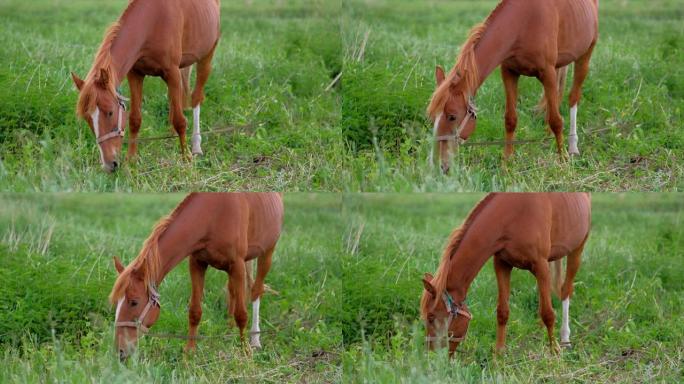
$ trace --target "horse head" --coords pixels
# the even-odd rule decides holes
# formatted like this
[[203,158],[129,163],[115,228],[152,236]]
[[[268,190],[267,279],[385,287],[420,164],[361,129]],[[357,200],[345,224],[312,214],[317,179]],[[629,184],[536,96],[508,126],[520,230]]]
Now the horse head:
[[115,288],[120,286],[119,298],[113,297],[117,302],[115,318],[115,339],[120,359],[124,360],[135,350],[138,338],[150,328],[157,321],[160,311],[159,295],[154,285],[145,281],[143,267],[136,269],[126,270],[116,256],[114,260],[115,267],[119,275]]
[[125,127],[128,116],[125,107],[124,98],[115,89],[109,71],[103,68],[88,76],[85,80],[80,79],[75,73],[71,73],[72,79],[79,92],[79,98],[77,110],[80,117],[86,121],[94,134],[99,148],[102,167],[108,172],[114,172],[118,167]]
[[464,90],[459,77],[456,77],[447,83],[444,71],[440,66],[437,66],[435,74],[437,87],[433,98],[437,98],[439,108],[430,112],[434,120],[434,126],[433,131],[438,147],[441,168],[446,173],[448,173],[452,143],[458,145],[466,141],[476,128],[476,109],[471,99]]
[[439,293],[432,284],[433,276],[427,273],[423,279],[424,289],[421,308],[422,317],[425,322],[426,334],[426,343],[429,350],[433,350],[436,348],[442,348],[448,345],[449,351],[449,356],[452,356],[458,346],[465,338],[469,324],[470,319],[472,318],[465,301],[455,302],[450,294],[446,291]]

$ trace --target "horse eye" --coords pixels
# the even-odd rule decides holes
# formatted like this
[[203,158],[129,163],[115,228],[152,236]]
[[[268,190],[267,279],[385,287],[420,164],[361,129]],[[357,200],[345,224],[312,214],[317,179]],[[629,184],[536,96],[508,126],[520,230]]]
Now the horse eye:
[[448,115],[448,121],[454,121],[456,120],[456,116],[454,115]]
[[138,301],[136,300],[131,300],[130,304],[133,308],[134,307],[138,305]]
[[112,117],[113,116],[113,112],[111,111],[109,112],[108,113],[108,117]]
[[434,323],[435,317],[433,314],[429,314],[431,315],[428,315],[428,321],[430,324]]

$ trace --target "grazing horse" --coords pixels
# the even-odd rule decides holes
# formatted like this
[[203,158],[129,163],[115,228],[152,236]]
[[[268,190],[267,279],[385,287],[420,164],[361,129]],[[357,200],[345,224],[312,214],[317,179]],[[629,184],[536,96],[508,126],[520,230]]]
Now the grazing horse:
[[251,289],[252,313],[252,326],[250,334],[250,346],[260,347],[259,309],[261,296],[264,291],[264,279],[270,268],[273,253],[281,232],[284,210],[281,196],[276,193],[194,193],[187,196],[169,215],[158,222],[145,242],[137,258],[124,268],[116,257],[115,266],[119,274],[109,297],[110,302],[116,305],[116,340],[120,358],[125,359],[133,349],[141,332],[146,332],[157,320],[160,310],[158,287],[166,275],[185,258],[189,256],[189,269],[192,282],[192,290],[189,307],[189,338],[185,350],[193,350],[196,346],[196,338],[202,314],[201,303],[203,294],[205,273],[208,265],[228,273],[229,312],[239,328],[242,341],[247,320],[245,297],[245,287],[248,279],[246,261],[257,259],[257,276]]
[[[211,61],[220,35],[219,0],[132,0],[118,20],[107,31],[85,81],[72,72],[72,78],[79,92],[77,114],[86,121],[94,133],[99,147],[101,164],[106,171],[111,172],[117,169],[125,126],[125,100],[118,90],[123,79],[127,76],[131,98],[131,109],[129,118],[130,132],[127,158],[135,157],[137,150],[137,137],[141,124],[141,108],[144,76],[160,76],[168,86],[170,120],[179,138],[182,157],[186,157],[186,133],[187,122],[182,109],[190,105],[193,109],[192,154],[201,154],[200,115],[200,105],[204,99],[204,86],[211,71]],[[189,78],[190,66],[197,62],[196,85],[189,101]]]
[[436,70],[437,86],[426,112],[434,122],[434,136],[438,144],[442,170],[448,172],[452,143],[457,145],[466,140],[476,128],[476,110],[473,99],[478,89],[491,72],[500,64],[502,77],[506,93],[505,129],[506,142],[504,155],[507,159],[513,152],[513,143],[517,120],[516,106],[518,80],[520,75],[536,77],[543,84],[546,101],[546,120],[555,136],[558,153],[562,154],[563,122],[559,109],[559,89],[557,69],[575,62],[575,69],[572,89],[569,97],[570,113],[569,153],[578,155],[576,125],[577,105],[580,99],[582,85],[588,73],[591,55],[598,38],[598,0],[502,0],[482,24],[475,26],[471,31],[459,54],[455,65],[447,75],[439,65]]
[[[488,195],[475,206],[462,225],[451,234],[435,277],[426,273],[423,280],[424,290],[421,301],[421,312],[426,328],[428,348],[443,347],[448,341],[450,357],[464,339],[472,316],[466,304],[467,292],[472,282],[487,260],[493,255],[498,288],[496,351],[504,350],[506,327],[509,315],[510,275],[513,267],[529,270],[537,279],[540,315],[547,329],[550,346],[555,353],[559,350],[553,332],[555,317],[551,299],[551,290],[561,298],[563,312],[561,332],[561,345],[570,346],[569,305],[573,290],[573,280],[579,268],[581,255],[590,231],[591,213],[590,195],[584,193],[494,193]],[[566,277],[562,283],[561,259],[567,255]]]

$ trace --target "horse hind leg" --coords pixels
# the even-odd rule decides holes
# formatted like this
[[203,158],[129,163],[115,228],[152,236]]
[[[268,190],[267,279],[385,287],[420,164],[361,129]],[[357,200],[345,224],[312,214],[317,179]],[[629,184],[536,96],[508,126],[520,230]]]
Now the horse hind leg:
[[209,55],[201,60],[197,64],[197,72],[195,88],[192,94],[191,101],[191,105],[193,109],[193,124],[192,147],[192,155],[202,155],[203,153],[201,146],[202,139],[200,129],[200,104],[205,100],[204,87],[212,70],[211,63],[214,54],[214,50],[212,50]]
[[583,243],[579,248],[568,255],[566,263],[566,276],[563,284],[561,290],[562,316],[562,324],[560,332],[561,344],[562,347],[571,347],[570,337],[569,316],[569,312],[570,300],[572,296],[574,288],[574,278],[579,269],[581,261],[581,257],[584,247]]
[[591,55],[593,47],[587,53],[576,61],[574,65],[574,72],[573,85],[569,96],[570,114],[570,131],[568,137],[568,152],[572,155],[579,155],[577,128],[577,120],[578,104],[581,98],[582,86],[588,74]]
[[270,269],[272,261],[272,256],[274,249],[272,248],[262,255],[257,260],[257,274],[256,279],[251,289],[252,310],[252,326],[250,332],[250,345],[255,348],[261,348],[260,337],[260,299],[265,289],[264,282],[266,276]]

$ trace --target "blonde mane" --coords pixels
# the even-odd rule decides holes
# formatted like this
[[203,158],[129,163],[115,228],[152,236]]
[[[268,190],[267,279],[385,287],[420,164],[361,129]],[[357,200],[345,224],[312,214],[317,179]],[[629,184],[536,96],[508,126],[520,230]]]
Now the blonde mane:
[[84,84],[79,94],[79,99],[77,105],[77,113],[82,119],[94,110],[96,106],[98,90],[103,90],[109,92],[114,97],[116,97],[116,79],[114,79],[115,73],[112,67],[111,47],[121,28],[121,24],[118,20],[110,26],[105,33],[103,40],[96,54],[91,69],[85,79]]
[[131,279],[131,274],[136,273],[141,273],[144,283],[146,287],[152,284],[156,285],[159,281],[161,269],[161,260],[158,247],[159,240],[174,219],[183,208],[189,201],[194,194],[189,194],[170,214],[160,219],[155,225],[151,233],[145,241],[139,255],[118,275],[109,297],[110,304],[114,304],[122,297],[123,297]]
[[[451,265],[450,261],[457,251],[460,245],[462,240],[471,224],[487,204],[496,194],[490,193],[477,203],[475,207],[470,212],[461,226],[457,228],[451,233],[446,246],[443,252],[439,266],[431,283],[435,289],[437,296],[441,296],[442,292],[446,291],[447,279]],[[433,301],[427,291],[424,291],[421,300],[421,313],[424,318],[427,314],[433,304]]]
[[470,30],[467,39],[457,57],[455,65],[446,76],[444,81],[440,84],[434,92],[427,108],[427,113],[430,118],[434,120],[438,114],[442,112],[445,106],[454,96],[450,88],[457,87],[458,91],[462,92],[466,100],[473,96],[478,86],[479,78],[479,73],[475,57],[475,49],[492,19],[500,10],[504,4],[505,0],[500,2],[490,14],[484,22],[476,25]]

